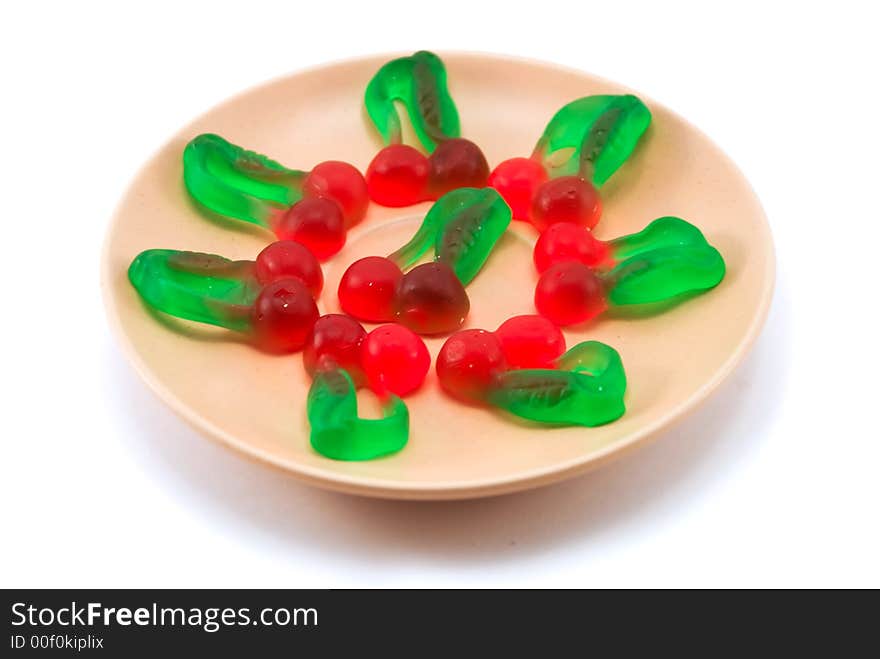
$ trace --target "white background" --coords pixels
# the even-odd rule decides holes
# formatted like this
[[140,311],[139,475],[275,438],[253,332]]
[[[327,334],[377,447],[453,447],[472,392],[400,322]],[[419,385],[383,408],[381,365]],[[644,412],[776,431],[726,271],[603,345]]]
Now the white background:
[[[5,3],[0,11],[2,238],[2,417],[0,586],[240,586],[269,587],[432,586],[880,586],[880,468],[878,324],[880,121],[878,22],[868,3],[736,2],[725,9],[698,2],[381,2],[265,3],[224,3]],[[125,362],[106,325],[98,285],[99,251],[112,211],[138,168],[178,128],[232,93],[301,68],[360,54],[422,48],[481,50],[538,58],[587,70],[635,88],[682,114],[715,139],[741,167],[764,203],[777,243],[778,286],[766,329],[745,365],[701,411],[659,441],[597,472],[544,490],[481,501],[429,504],[372,501],[313,490],[274,470],[249,462],[195,434],[153,397]]]

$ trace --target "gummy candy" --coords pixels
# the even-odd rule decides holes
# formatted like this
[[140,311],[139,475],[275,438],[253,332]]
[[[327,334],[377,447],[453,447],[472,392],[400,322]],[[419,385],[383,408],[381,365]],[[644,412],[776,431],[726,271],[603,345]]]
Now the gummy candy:
[[[439,57],[427,51],[420,51],[411,56],[395,59],[382,66],[367,86],[365,97],[367,112],[386,145],[374,158],[366,171],[366,183],[370,198],[381,205],[395,207],[407,206],[427,200],[434,200],[455,189],[463,187],[485,187],[489,176],[489,164],[477,144],[460,137],[459,113],[447,88],[445,66]],[[400,101],[406,108],[417,137],[430,155],[426,157],[415,148],[403,144],[400,118],[393,101]]]
[[344,243],[346,230],[364,218],[368,202],[368,194],[365,180],[357,169],[345,162],[331,161],[320,163],[311,172],[289,169],[263,155],[239,147],[214,134],[201,134],[186,145],[183,157],[185,186],[192,197],[203,207],[220,215],[258,225],[273,231],[279,238],[296,240],[306,245],[322,260],[339,251]]
[[359,461],[374,459],[399,451],[407,444],[409,433],[409,412],[404,402],[397,396],[389,395],[382,400],[382,417],[378,419],[366,419],[359,417],[355,385],[347,371],[331,362],[318,366],[307,399],[307,415],[310,426],[310,443],[315,450],[326,457],[338,460]]
[[497,189],[513,209],[514,219],[531,221],[540,232],[556,222],[574,222],[592,229],[598,221],[602,210],[598,190],[631,154],[650,122],[650,110],[633,95],[603,95],[580,98],[562,107],[548,123],[530,158],[513,158],[500,163],[490,175],[488,184]]
[[[629,157],[651,122],[651,113],[641,100],[633,95],[622,95],[597,95],[580,98],[563,106],[551,119],[537,143],[531,157],[542,164],[552,179],[561,176],[578,175],[600,188]],[[559,154],[568,156],[561,162],[555,162]]]
[[[450,332],[460,327],[468,313],[470,304],[464,288],[482,268],[495,245],[510,223],[511,211],[498,194],[490,188],[460,188],[441,197],[427,213],[420,227],[410,241],[386,258],[367,257],[351,264],[341,279],[338,292],[341,308],[354,317],[373,322],[397,321],[420,334],[437,334]],[[417,262],[433,244],[435,258],[433,262],[420,264],[404,274],[404,270]]]
[[[566,352],[564,340],[552,325],[543,325],[546,335],[541,332],[541,319],[531,316],[520,316],[511,324],[504,323],[495,333],[482,330],[463,330],[449,337],[438,355],[436,368],[440,385],[447,393],[460,400],[494,406],[526,419],[548,424],[594,426],[610,422],[621,416],[625,410],[623,399],[626,387],[626,377],[619,354],[611,347],[595,341],[582,342]],[[531,355],[520,363],[536,358],[545,364],[541,367],[516,368],[511,361],[517,355]]]
[[430,152],[442,141],[460,136],[460,127],[458,111],[447,87],[445,65],[437,55],[427,51],[420,51],[410,56],[392,60],[383,65],[367,85],[364,99],[367,112],[386,145],[400,144],[402,140],[401,123],[393,101],[400,101],[406,108],[411,122],[418,138],[425,148]]
[[364,370],[371,388],[378,393],[390,392],[402,397],[416,390],[421,386],[430,367],[431,359],[426,346],[420,337],[408,328],[398,324],[389,324],[375,328],[365,337],[362,348],[362,361]]
[[[398,451],[407,443],[409,431],[409,413],[401,397],[421,387],[430,365],[430,357],[423,341],[409,330],[399,325],[388,325],[377,328],[368,334],[354,318],[340,314],[331,314],[322,317],[315,322],[304,349],[304,366],[313,379],[307,402],[307,414],[311,428],[310,441],[315,450],[328,457],[341,460],[368,460]],[[382,403],[383,416],[379,419],[363,419],[358,416],[356,389],[367,381]]]
[[265,248],[255,261],[233,261],[217,255],[173,250],[153,249],[142,252],[132,261],[128,272],[129,280],[145,302],[153,309],[180,318],[219,326],[249,335],[256,345],[270,352],[291,352],[301,349],[319,314],[313,296],[320,290],[323,280],[318,263],[307,249],[295,243],[276,243]]
[[640,232],[606,242],[595,239],[586,229],[572,225],[555,225],[547,230],[536,243],[534,257],[536,265],[542,273],[535,290],[535,306],[541,314],[558,325],[576,324],[593,319],[611,306],[647,304],[669,300],[686,294],[708,290],[720,283],[725,273],[725,263],[719,252],[708,243],[699,229],[679,218],[666,217],[655,220]]

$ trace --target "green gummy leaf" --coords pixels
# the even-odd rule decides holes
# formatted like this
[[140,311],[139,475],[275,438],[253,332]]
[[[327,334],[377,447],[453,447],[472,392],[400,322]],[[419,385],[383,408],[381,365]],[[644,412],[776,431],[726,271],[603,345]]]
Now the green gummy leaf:
[[311,427],[310,440],[312,447],[320,454],[336,460],[357,461],[369,460],[397,452],[407,444],[409,432],[409,414],[405,403],[398,397],[391,395],[383,405],[383,417],[379,419],[363,419],[358,416],[356,392],[352,379],[343,368],[320,369],[316,374],[307,397],[307,415]]
[[263,155],[237,146],[214,134],[202,134],[190,141],[184,149],[183,160],[185,186],[192,197],[201,205],[211,211],[224,216],[267,227],[274,212],[292,205],[302,197],[302,185],[307,172],[289,169]]
[[[603,185],[620,166],[629,158],[651,121],[651,113],[641,100],[632,95],[595,95],[578,99],[562,107],[548,123],[534,150],[534,156],[541,160],[551,177],[579,174],[597,186]],[[556,162],[560,151],[565,159],[560,163]]]
[[400,143],[402,139],[401,123],[393,101],[399,101],[405,106],[417,137],[428,152],[432,152],[440,141],[461,136],[458,111],[447,87],[447,76],[445,66],[439,56],[427,51],[420,51],[410,56],[392,60],[381,67],[368,84],[365,93],[365,104],[368,114],[382,137],[385,144]]
[[132,262],[128,271],[129,280],[146,304],[157,311],[188,320],[211,324],[238,331],[246,331],[250,324],[250,309],[260,290],[260,286],[253,275],[253,261],[232,261],[216,255],[160,249],[152,249],[140,253]]

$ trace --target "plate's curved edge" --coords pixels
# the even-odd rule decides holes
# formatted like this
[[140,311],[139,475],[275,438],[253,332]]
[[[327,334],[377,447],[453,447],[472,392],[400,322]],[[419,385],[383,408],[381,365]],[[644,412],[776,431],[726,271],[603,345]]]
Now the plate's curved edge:
[[[766,232],[766,272],[758,310],[744,338],[714,377],[691,396],[654,423],[590,455],[563,463],[498,479],[477,482],[407,484],[367,478],[342,476],[337,473],[281,461],[238,440],[182,404],[155,379],[137,354],[121,326],[115,302],[109,292],[111,277],[110,243],[126,194],[122,195],[111,216],[101,250],[100,285],[107,320],[125,355],[139,376],[154,394],[191,427],[227,448],[234,449],[252,460],[280,469],[306,483],[327,490],[382,499],[411,500],[459,500],[496,496],[549,485],[590,471],[654,439],[695,412],[733,373],[754,345],[767,319],[775,288],[776,262],[773,237],[765,212],[751,184],[731,158],[701,129],[663,104],[653,102],[702,136],[730,166],[748,187],[760,212],[763,227]],[[383,60],[397,55],[392,53],[346,58],[305,68],[259,83],[226,98],[201,114],[206,114],[240,97],[293,76],[321,70],[328,67],[372,60]],[[478,51],[444,51],[444,55],[455,57],[498,57],[555,69],[573,74],[588,75],[597,80],[621,87],[626,86],[575,68],[535,59]],[[136,180],[173,136],[151,154],[133,176]],[[198,121],[198,116],[186,125],[180,132]]]

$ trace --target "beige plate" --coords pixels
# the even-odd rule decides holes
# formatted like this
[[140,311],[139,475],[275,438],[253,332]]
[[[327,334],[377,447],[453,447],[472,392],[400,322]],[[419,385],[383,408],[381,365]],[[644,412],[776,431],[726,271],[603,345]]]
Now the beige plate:
[[[636,154],[603,189],[604,215],[595,233],[604,239],[639,230],[651,220],[664,215],[678,215],[698,225],[725,256],[729,274],[716,290],[652,317],[615,317],[566,332],[569,345],[588,338],[607,342],[620,351],[628,374],[627,414],[615,423],[599,428],[536,429],[501,417],[493,411],[460,406],[441,395],[433,371],[420,391],[407,399],[412,418],[410,444],[396,456],[365,463],[335,462],[311,451],[304,409],[308,384],[299,356],[273,357],[261,354],[224,331],[149,314],[126,279],[126,268],[135,255],[146,248],[180,248],[251,260],[272,236],[236,222],[224,226],[201,215],[189,201],[182,184],[181,154],[186,142],[200,132],[214,132],[294,167],[307,168],[324,159],[345,159],[364,170],[380,145],[362,110],[362,93],[368,79],[389,55],[335,64],[275,81],[226,101],[185,128],[144,167],[125,195],[110,229],[104,254],[103,285],[109,316],[130,359],[152,389],[182,417],[209,436],[318,486],[379,497],[414,499],[470,498],[530,488],[578,474],[663,430],[695,408],[730,374],[757,336],[771,300],[774,276],[773,247],[765,216],[748,183],[729,159],[700,132],[672,112],[646,99],[655,119]],[[548,118],[564,103],[583,95],[629,91],[596,77],[550,65],[498,56],[451,54],[446,56],[451,90],[461,112],[464,135],[479,143],[491,164],[516,155],[528,155]],[[531,300],[536,276],[530,258],[535,232],[517,221],[469,289],[472,310],[466,326],[493,329],[509,315],[534,312]],[[326,284],[321,311],[338,311],[335,293],[340,274],[354,258],[390,252],[409,237],[428,205],[404,209],[372,207],[364,223],[350,232],[347,247],[325,267]],[[428,347],[435,356],[443,339],[430,339]],[[365,393],[362,404],[368,414],[374,404]]]

